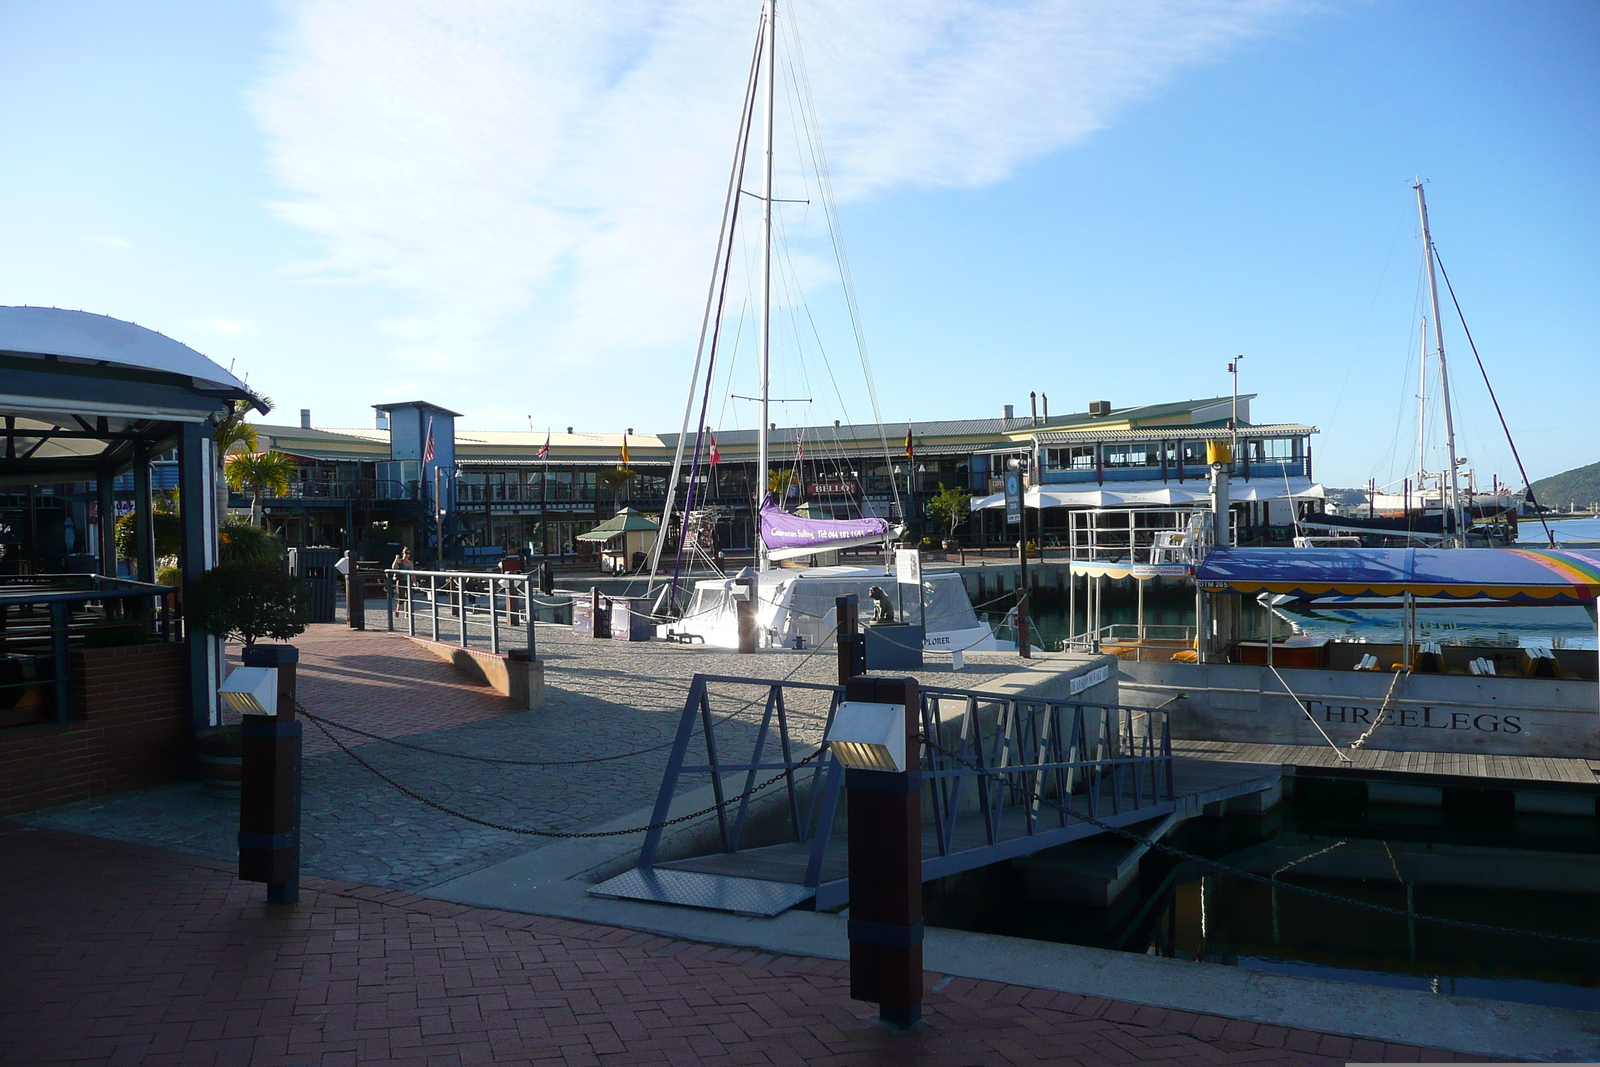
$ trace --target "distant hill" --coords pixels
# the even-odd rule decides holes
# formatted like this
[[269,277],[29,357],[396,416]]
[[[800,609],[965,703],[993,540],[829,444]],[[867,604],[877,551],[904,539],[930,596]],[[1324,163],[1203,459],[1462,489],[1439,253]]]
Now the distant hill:
[[1600,500],[1600,461],[1588,465],[1563,472],[1534,482],[1531,487],[1537,501],[1543,506],[1555,509],[1564,509],[1574,502],[1581,507]]

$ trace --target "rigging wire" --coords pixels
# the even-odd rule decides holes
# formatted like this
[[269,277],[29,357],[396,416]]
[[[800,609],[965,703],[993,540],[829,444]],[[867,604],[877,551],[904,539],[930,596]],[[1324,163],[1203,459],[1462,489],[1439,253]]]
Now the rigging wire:
[[[1500,405],[1455,293],[1442,260],[1435,246],[1433,253],[1468,341],[1510,448],[1519,471],[1524,481],[1527,502],[1538,506],[1519,453]],[[1538,516],[1546,534],[1548,545],[1552,549],[1556,547],[1556,541],[1543,513],[1539,511]]]
[[[811,126],[816,122],[816,110],[797,22],[792,6],[788,10],[794,44],[793,66],[804,95],[804,104],[801,109],[802,116],[809,116],[810,122],[807,126],[807,139],[813,150],[813,162],[817,172],[822,204],[835,257],[843,283],[846,304],[865,378],[873,416],[878,428],[881,448],[886,465],[892,466],[887,438],[849,263],[842,242],[842,231],[829,167],[819,131],[813,133]],[[901,515],[905,514],[897,483],[891,480],[896,509]]]

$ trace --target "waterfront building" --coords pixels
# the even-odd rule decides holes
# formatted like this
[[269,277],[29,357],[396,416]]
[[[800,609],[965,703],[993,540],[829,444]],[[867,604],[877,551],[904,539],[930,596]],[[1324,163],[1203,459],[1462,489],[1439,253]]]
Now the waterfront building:
[[[1251,424],[1251,394],[1238,397],[1238,423],[1230,428],[1232,396],[1120,408],[1099,401],[1072,415],[1018,414],[1008,404],[998,418],[831,425],[773,429],[769,434],[775,488],[786,506],[831,519],[875,515],[906,523],[918,537],[945,535],[925,514],[929,499],[954,486],[973,498],[974,511],[956,530],[956,538],[973,547],[1015,543],[994,496],[1005,463],[1015,460],[1027,468],[1033,532],[1047,548],[1069,542],[1073,513],[1116,513],[1163,504],[1172,513],[1207,502],[1206,441],[1237,438],[1233,497],[1242,543],[1288,543],[1296,509],[1316,506],[1322,493],[1312,480],[1311,426],[1295,423]],[[487,561],[504,554],[592,559],[596,543],[581,537],[624,508],[659,517],[678,440],[676,433],[472,430],[457,428],[459,415],[424,401],[378,405],[371,429],[317,429],[308,414],[296,426],[258,425],[261,445],[298,458],[301,471],[287,492],[264,500],[266,519],[291,544],[347,544],[373,560],[404,543],[421,559],[435,558],[442,533],[446,558]],[[681,507],[692,477],[696,507],[714,549],[743,554],[754,544],[756,430],[709,432],[696,469],[689,440],[677,507]],[[249,499],[237,494],[232,505],[247,508]]]

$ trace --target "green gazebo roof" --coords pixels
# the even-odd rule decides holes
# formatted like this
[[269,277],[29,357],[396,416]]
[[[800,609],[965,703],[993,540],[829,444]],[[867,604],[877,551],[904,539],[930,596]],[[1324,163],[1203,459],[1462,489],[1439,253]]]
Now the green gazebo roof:
[[613,516],[587,532],[578,536],[577,540],[589,542],[604,542],[629,532],[657,532],[660,527],[657,521],[642,513],[630,508],[623,508]]

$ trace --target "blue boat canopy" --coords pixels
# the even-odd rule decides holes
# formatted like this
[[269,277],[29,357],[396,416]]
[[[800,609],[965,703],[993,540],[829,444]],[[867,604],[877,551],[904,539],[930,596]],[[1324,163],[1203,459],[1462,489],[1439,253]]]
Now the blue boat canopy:
[[1199,588],[1252,594],[1266,592],[1309,598],[1332,596],[1395,596],[1407,593],[1417,596],[1549,603],[1594,601],[1600,594],[1600,551],[1509,549],[1220,548],[1212,551],[1194,573]]

